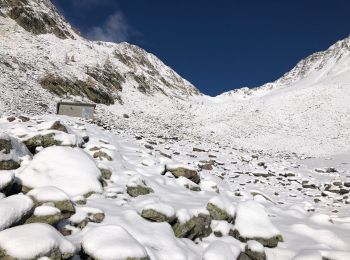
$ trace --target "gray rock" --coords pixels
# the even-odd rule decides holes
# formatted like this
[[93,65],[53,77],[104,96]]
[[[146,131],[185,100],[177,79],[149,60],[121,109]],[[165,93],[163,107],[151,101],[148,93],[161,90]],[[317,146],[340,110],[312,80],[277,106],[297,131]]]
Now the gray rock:
[[139,185],[134,187],[128,186],[127,189],[127,193],[132,197],[137,197],[142,195],[146,195],[154,192],[153,189],[146,186]]
[[203,238],[209,236],[212,231],[210,227],[211,222],[212,218],[208,215],[203,214],[199,214],[196,218],[195,216],[185,223],[180,223],[178,220],[173,227],[174,233],[176,237],[181,238],[187,238],[193,240],[197,238]]
[[200,182],[200,178],[198,173],[197,172],[197,171],[189,169],[183,167],[173,168],[168,168],[167,166],[166,171],[172,172],[171,173],[177,178],[181,176],[186,178],[192,181],[197,184]]

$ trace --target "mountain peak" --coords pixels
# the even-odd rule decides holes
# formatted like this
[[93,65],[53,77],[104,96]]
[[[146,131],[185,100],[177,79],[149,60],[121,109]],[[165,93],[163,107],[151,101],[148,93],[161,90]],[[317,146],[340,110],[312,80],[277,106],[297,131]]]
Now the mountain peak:
[[58,38],[65,39],[69,38],[74,39],[79,33],[72,28],[60,14],[54,5],[48,0],[0,0],[0,11],[3,16],[7,16],[11,18],[16,21],[18,25],[19,25],[26,30],[36,35],[43,34],[51,33],[57,36]]

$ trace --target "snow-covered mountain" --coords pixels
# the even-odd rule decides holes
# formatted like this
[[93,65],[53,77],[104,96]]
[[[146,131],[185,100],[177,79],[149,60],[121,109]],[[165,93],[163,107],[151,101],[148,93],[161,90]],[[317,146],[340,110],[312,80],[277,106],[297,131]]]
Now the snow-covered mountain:
[[[5,113],[11,111],[19,111],[27,113],[38,113],[42,111],[54,112],[54,103],[58,98],[82,98],[93,102],[110,105],[116,102],[123,103],[123,96],[141,96],[145,97],[160,94],[169,98],[185,99],[192,95],[200,95],[199,91],[156,57],[136,46],[125,43],[118,44],[99,42],[91,42],[79,36],[58,12],[49,0],[40,0],[6,1],[2,0],[0,4],[1,9],[0,26],[1,45],[0,50],[0,71],[2,75],[0,88],[5,98],[0,101],[0,112]],[[28,101],[32,103],[30,107],[26,106]]]

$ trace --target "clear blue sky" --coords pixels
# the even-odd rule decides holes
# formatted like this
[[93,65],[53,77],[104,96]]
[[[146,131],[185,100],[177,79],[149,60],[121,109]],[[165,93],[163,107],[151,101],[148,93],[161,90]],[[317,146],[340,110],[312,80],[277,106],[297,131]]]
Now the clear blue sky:
[[190,81],[203,92],[210,95],[216,95],[232,89],[246,86],[253,87],[275,80],[289,70],[301,59],[317,51],[324,50],[337,41],[350,35],[350,0],[340,0],[232,0],[134,0],[53,0],[69,21],[81,31],[87,38],[115,41],[126,41],[138,45],[157,56],[181,75]]

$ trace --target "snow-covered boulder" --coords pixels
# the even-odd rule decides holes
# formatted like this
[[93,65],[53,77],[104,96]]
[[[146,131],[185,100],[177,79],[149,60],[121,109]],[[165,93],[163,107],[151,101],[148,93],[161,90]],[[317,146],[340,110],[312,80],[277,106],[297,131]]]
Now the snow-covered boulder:
[[141,195],[146,195],[154,192],[153,189],[147,186],[145,181],[139,176],[135,176],[128,181],[127,186],[127,193],[132,197],[137,197]]
[[203,254],[202,259],[205,260],[231,260],[236,259],[240,252],[240,248],[222,241],[214,241],[206,248]]
[[254,201],[247,201],[239,204],[238,203],[235,224],[235,229],[233,232],[233,236],[243,242],[247,242],[249,240],[255,240],[259,242],[263,245],[267,247],[276,247],[279,241],[283,241],[282,237],[279,231],[271,222],[266,212],[264,207],[260,204]]
[[51,225],[55,225],[60,221],[64,219],[64,217],[59,209],[55,207],[47,205],[36,207],[33,214],[29,219],[27,219],[25,223],[29,224],[32,223],[45,223]]
[[0,133],[0,170],[11,170],[19,168],[23,157],[31,157],[30,153],[23,143],[22,143],[18,140],[17,139],[10,136],[8,134]]
[[0,192],[2,192],[6,194],[10,191],[15,177],[13,172],[9,171],[5,171],[0,174]]
[[0,200],[0,230],[3,230],[14,225],[24,222],[32,213],[33,208],[34,204],[32,200],[27,196],[22,194],[17,194],[19,195],[14,195]]
[[45,187],[41,187],[30,190],[27,194],[28,196],[32,198],[36,205],[41,205],[48,202],[49,202],[53,203],[56,208],[58,208],[65,217],[69,217],[75,213],[75,209],[74,206],[69,197],[65,192],[58,188],[52,186],[49,186]]
[[89,257],[93,259],[114,260],[127,260],[131,259],[136,260],[144,260],[148,259],[147,253],[144,247],[129,233],[123,228],[119,226],[113,225],[108,225],[104,226],[96,227],[86,233],[82,240],[82,249],[84,254]]
[[101,193],[102,189],[100,181],[100,172],[92,158],[81,149],[77,148],[54,146],[45,149],[36,155],[28,167],[22,171],[19,177],[22,180],[22,184],[26,190],[48,186],[54,186],[62,190],[70,196],[75,196],[94,192]]
[[244,254],[253,260],[266,260],[266,257],[265,250],[262,244],[256,241],[252,240],[251,240],[247,242],[243,255]]
[[225,220],[229,222],[233,222],[235,215],[235,206],[229,200],[229,199],[222,195],[213,198],[209,201],[207,205],[207,209],[214,220]]
[[141,214],[142,217],[151,221],[158,222],[172,222],[175,218],[175,212],[174,208],[168,205],[161,203],[156,203],[152,204],[149,204],[144,207],[143,208]]
[[76,250],[73,244],[62,236],[56,229],[49,225],[45,224],[27,224],[8,229],[0,232],[0,259],[21,259],[32,260],[47,256],[51,259],[67,259],[73,256]]

